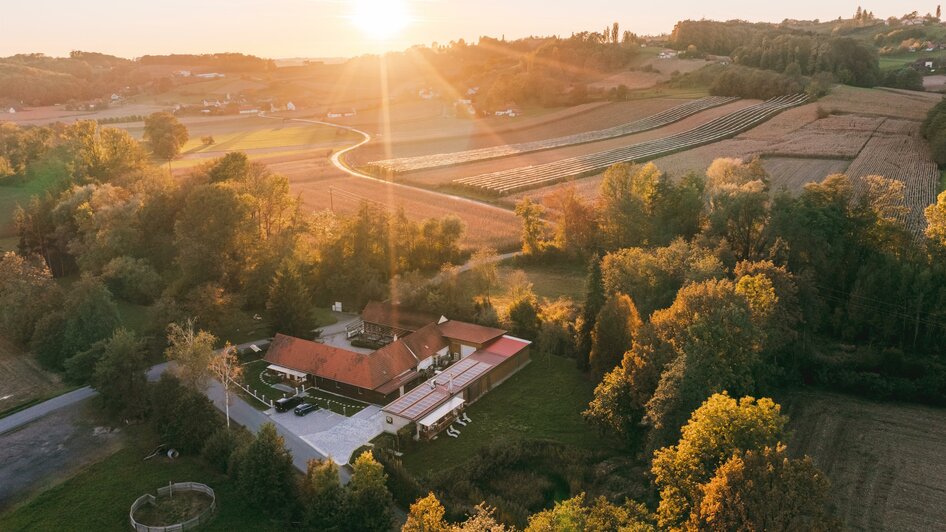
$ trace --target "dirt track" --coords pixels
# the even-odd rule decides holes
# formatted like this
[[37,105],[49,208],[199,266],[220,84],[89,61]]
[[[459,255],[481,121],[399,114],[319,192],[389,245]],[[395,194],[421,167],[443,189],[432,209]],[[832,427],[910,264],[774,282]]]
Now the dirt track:
[[904,404],[883,404],[843,395],[814,392],[793,393],[782,401],[791,420],[789,450],[796,455],[809,454],[830,479],[836,514],[848,530],[928,531],[946,529],[946,409]]

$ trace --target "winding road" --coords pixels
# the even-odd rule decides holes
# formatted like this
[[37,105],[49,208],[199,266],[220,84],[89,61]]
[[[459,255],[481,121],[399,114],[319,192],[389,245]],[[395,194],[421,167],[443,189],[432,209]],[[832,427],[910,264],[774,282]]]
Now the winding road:
[[512,211],[486,202],[469,198],[426,189],[382,179],[359,171],[346,164],[342,158],[346,154],[364,145],[372,140],[372,136],[365,131],[352,127],[319,120],[275,117],[260,113],[258,117],[274,120],[289,121],[328,126],[352,132],[362,136],[362,140],[350,146],[333,153],[330,157],[330,162],[339,170],[351,176],[376,182],[389,186],[412,191],[433,194],[456,201],[487,208],[507,214]]

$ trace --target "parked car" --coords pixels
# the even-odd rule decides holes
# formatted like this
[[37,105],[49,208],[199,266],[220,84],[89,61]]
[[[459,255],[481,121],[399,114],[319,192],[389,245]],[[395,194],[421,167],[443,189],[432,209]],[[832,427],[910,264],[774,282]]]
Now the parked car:
[[319,406],[313,404],[305,403],[296,407],[294,410],[295,415],[300,416],[304,416],[319,409]]
[[275,401],[275,408],[277,412],[285,412],[302,403],[303,399],[297,396],[292,396],[279,399],[280,400]]

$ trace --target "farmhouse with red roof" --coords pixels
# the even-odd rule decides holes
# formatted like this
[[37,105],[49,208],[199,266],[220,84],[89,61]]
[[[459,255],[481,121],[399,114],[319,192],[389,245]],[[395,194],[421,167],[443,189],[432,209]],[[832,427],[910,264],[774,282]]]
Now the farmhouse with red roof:
[[[359,335],[371,330],[371,337],[387,344],[374,351],[360,350],[277,334],[264,358],[272,370],[292,378],[304,380],[306,384],[329,392],[380,405],[392,403],[384,408],[388,420],[386,428],[395,431],[412,422],[425,421],[423,435],[434,434],[438,426],[434,419],[441,421],[463,405],[471,403],[527,363],[529,342],[506,335],[504,330],[442,318],[435,320],[431,316],[409,311],[390,304],[372,302],[366,306]],[[427,396],[423,405],[409,408],[418,394],[416,387],[427,380],[423,387],[435,391],[437,382],[444,387],[445,399],[440,401]],[[455,406],[445,411],[442,407],[446,402]],[[431,417],[435,409],[439,415]]]

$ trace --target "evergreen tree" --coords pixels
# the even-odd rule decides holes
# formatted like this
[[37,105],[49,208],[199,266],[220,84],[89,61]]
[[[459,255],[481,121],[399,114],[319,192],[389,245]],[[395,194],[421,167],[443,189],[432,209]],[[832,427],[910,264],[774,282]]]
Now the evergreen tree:
[[237,485],[247,503],[274,517],[287,517],[292,511],[291,505],[295,498],[295,488],[292,456],[285,446],[284,440],[277,432],[273,423],[266,423],[260,429],[254,441],[241,453],[237,467]]
[[576,362],[580,370],[587,370],[589,366],[589,356],[593,345],[592,334],[594,329],[596,318],[606,300],[601,268],[601,255],[594,255],[588,265],[585,300],[582,310],[582,317],[578,332],[578,347],[576,355]]
[[615,294],[609,298],[597,316],[592,336],[592,347],[589,357],[589,362],[592,373],[597,380],[620,363],[625,353],[631,349],[633,342],[642,323],[636,307],[630,297],[624,294]]
[[93,378],[93,384],[100,394],[106,409],[123,419],[132,419],[141,416],[146,406],[147,381],[144,372],[146,365],[144,345],[133,333],[125,329],[117,329],[105,344],[101,359],[96,363]]
[[271,286],[267,306],[270,313],[271,330],[273,334],[280,333],[292,336],[311,338],[313,334],[312,307],[313,303],[308,284],[304,278],[296,261],[290,259],[283,262],[276,273]]

